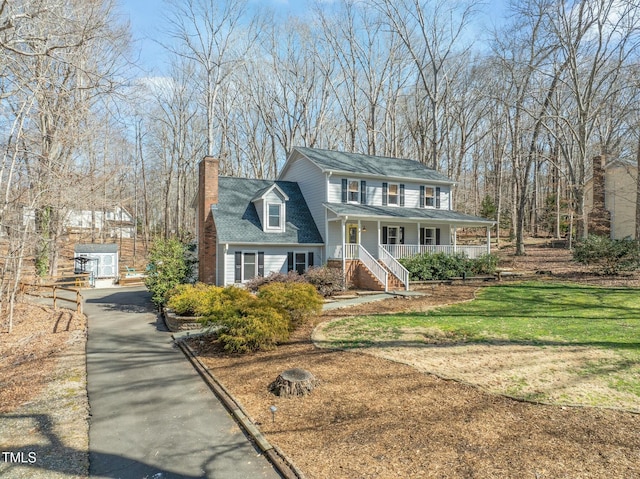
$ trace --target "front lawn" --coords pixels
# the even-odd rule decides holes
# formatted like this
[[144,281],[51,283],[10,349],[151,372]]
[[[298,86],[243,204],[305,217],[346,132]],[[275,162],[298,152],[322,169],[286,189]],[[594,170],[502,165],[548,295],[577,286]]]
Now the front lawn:
[[640,290],[628,288],[603,288],[572,284],[532,282],[528,283],[499,285],[480,290],[476,300],[421,313],[363,316],[343,319],[326,324],[318,331],[326,347],[367,348],[368,352],[412,364],[421,370],[475,384],[490,391],[526,399],[555,403],[606,406],[640,410]]

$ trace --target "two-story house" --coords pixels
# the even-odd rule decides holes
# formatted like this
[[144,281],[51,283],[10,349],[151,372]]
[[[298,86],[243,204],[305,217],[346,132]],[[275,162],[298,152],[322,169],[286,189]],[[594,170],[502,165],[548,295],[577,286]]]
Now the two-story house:
[[[277,181],[218,177],[218,160],[206,158],[200,163],[198,208],[199,272],[200,281],[224,285],[243,282],[257,275],[294,270],[301,272],[314,265],[328,264],[342,268],[347,282],[356,286],[382,290],[408,288],[408,272],[396,260],[423,252],[463,252],[472,258],[490,252],[490,231],[493,221],[456,212],[453,208],[452,180],[416,161],[299,147],[292,150]],[[461,246],[457,244],[457,230],[464,227],[485,227],[487,242],[481,246]]]

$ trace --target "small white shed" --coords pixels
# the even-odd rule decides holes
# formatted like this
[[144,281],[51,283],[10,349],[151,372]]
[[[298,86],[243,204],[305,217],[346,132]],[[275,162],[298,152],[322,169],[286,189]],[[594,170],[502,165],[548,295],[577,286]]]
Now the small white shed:
[[117,244],[76,244],[74,248],[74,253],[75,273],[93,273],[94,278],[99,279],[115,279],[118,275],[118,248]]

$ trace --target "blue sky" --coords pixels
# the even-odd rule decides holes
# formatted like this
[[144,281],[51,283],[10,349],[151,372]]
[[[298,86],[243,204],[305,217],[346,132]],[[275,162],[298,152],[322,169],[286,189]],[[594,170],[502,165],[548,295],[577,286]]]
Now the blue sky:
[[[135,44],[134,51],[140,51],[140,60],[138,64],[150,74],[160,74],[164,64],[165,52],[157,41],[168,41],[165,33],[164,18],[169,8],[163,0],[118,0],[118,10],[123,17],[130,22]],[[257,7],[265,6],[272,9],[278,14],[282,15],[302,13],[309,8],[307,0],[248,0]],[[492,0],[484,4],[484,12],[488,21],[495,21],[502,14],[505,0]],[[329,3],[333,0],[322,0]]]
[[[124,18],[130,22],[134,40],[136,41],[135,50],[140,50],[140,63],[142,67],[148,69],[162,67],[165,55],[164,51],[157,41],[163,41],[164,22],[163,17],[166,13],[168,8],[164,0],[117,0],[117,10]],[[284,14],[302,12],[306,7],[306,1],[302,0],[250,0],[250,3],[260,6],[265,6],[273,9],[278,13]]]

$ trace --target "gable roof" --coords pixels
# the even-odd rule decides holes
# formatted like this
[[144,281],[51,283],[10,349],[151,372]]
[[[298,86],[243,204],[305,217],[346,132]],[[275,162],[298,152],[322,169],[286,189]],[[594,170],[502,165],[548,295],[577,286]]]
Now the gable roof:
[[[455,183],[444,175],[415,160],[386,157],[336,151],[304,147],[296,147],[292,150],[289,160],[293,157],[295,151],[307,158],[324,172],[348,174],[356,174],[362,176],[382,177],[401,180],[407,179],[449,184]],[[287,168],[286,164],[283,171]]]
[[468,226],[490,226],[496,223],[495,221],[454,211],[428,208],[409,208],[389,206],[380,206],[349,204],[335,203],[323,203],[326,208],[339,216],[363,217],[367,217],[379,219],[400,220],[409,220],[418,221],[423,220],[438,221],[444,223],[464,224]]
[[251,201],[257,201],[263,199],[270,192],[274,190],[282,197],[283,197],[284,201],[288,201],[289,199],[285,192],[275,183],[271,181],[271,185],[267,186],[256,192]]
[[[218,205],[212,205],[212,212],[216,226],[219,243],[251,244],[249,243],[269,244],[323,244],[322,238],[313,219],[297,183],[293,182],[251,179],[220,176],[219,181],[219,188]],[[284,232],[264,232],[253,201],[257,192],[265,192],[275,185],[290,199],[286,203],[286,224]]]

